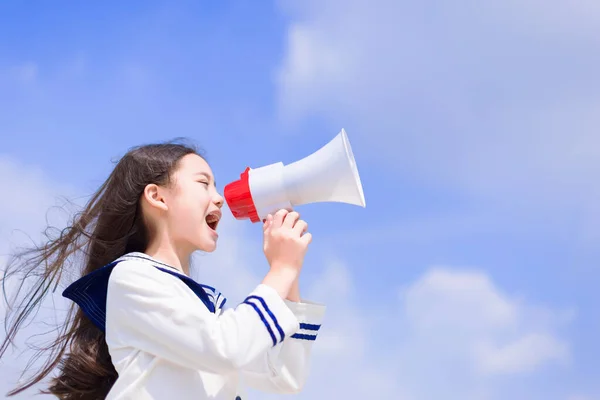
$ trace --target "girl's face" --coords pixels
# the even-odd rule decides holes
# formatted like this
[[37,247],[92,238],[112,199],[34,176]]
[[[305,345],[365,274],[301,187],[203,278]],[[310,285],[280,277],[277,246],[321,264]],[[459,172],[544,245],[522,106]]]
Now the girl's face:
[[165,201],[167,208],[165,215],[168,233],[172,242],[190,251],[200,250],[207,252],[215,251],[218,236],[216,229],[221,217],[221,208],[224,202],[223,197],[217,192],[213,175],[208,163],[201,157],[195,154],[189,154],[181,159],[177,169],[172,178],[172,184],[164,192]]

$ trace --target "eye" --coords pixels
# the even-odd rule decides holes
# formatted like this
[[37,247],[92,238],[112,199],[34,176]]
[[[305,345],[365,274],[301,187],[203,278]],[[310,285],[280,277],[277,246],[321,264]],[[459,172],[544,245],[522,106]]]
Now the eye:
[[209,182],[204,180],[200,180],[202,181],[199,181],[197,182],[203,184],[208,187],[209,186]]

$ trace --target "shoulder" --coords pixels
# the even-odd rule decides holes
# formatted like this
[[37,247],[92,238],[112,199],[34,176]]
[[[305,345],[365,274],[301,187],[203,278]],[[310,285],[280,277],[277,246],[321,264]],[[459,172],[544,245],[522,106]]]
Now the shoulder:
[[111,291],[144,292],[154,291],[159,287],[161,292],[167,292],[175,289],[178,285],[177,279],[169,274],[163,272],[154,266],[142,260],[129,259],[118,262],[114,267],[109,280],[109,286]]
[[193,301],[195,305],[198,297],[212,313],[223,307],[226,301],[225,297],[217,290],[209,286],[200,283],[174,269],[153,263],[146,259],[133,257],[120,260],[115,266],[110,278],[108,289],[113,299],[124,298],[128,301],[149,301],[143,300],[151,297],[155,300],[168,302],[177,297],[179,301]]
[[117,262],[113,269],[111,276],[111,280],[117,281],[126,280],[137,278],[145,279],[145,277],[159,279],[163,274],[154,266],[142,260],[128,259]]

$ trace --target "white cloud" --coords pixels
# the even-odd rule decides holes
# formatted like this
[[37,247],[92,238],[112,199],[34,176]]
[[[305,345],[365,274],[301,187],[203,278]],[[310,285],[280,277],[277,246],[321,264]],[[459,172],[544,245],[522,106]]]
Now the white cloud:
[[600,62],[594,50],[600,43],[600,10],[595,2],[521,1],[450,4],[379,0],[373,2],[327,0],[320,2],[282,2],[290,17],[286,52],[277,75],[280,115],[288,122],[314,114],[322,116],[333,125],[346,127],[354,143],[364,157],[392,168],[399,175],[425,182],[457,188],[479,196],[486,196],[492,202],[509,202],[514,205],[534,204],[540,210],[586,205],[600,197],[591,184],[600,171],[599,137],[596,133],[600,122],[600,88],[596,75]]
[[567,359],[569,355],[568,346],[563,342],[550,335],[543,334],[530,333],[519,338],[510,343],[503,345],[497,345],[487,342],[477,343],[477,364],[485,373],[514,373],[531,372],[544,363],[557,360],[560,361]]
[[449,326],[456,326],[462,329],[490,331],[501,328],[513,329],[517,323],[517,305],[510,302],[496,291],[488,277],[484,274],[476,272],[464,272],[458,273],[442,269],[434,269],[410,287],[403,295],[406,313],[412,327],[419,330],[435,330]]
[[[558,334],[560,327],[571,319],[570,314],[533,306],[521,299],[502,292],[485,273],[475,270],[467,270],[452,268],[432,268],[401,292],[398,330],[400,338],[395,355],[400,362],[397,371],[403,386],[418,399],[453,398],[459,399],[502,398],[502,390],[508,386],[499,386],[497,377],[526,377],[541,373],[548,367],[566,368],[571,357],[568,342]],[[451,398],[443,393],[452,393]]]

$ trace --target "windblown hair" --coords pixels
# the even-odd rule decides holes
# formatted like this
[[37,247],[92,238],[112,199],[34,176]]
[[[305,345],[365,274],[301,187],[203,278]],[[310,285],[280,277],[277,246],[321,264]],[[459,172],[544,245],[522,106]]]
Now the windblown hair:
[[[75,215],[68,226],[53,237],[46,231],[45,242],[13,255],[5,270],[2,282],[4,295],[7,300],[7,281],[12,275],[23,276],[13,301],[19,305],[9,305],[5,322],[6,337],[0,346],[0,360],[3,356],[22,325],[41,303],[48,292],[55,291],[63,273],[72,273],[74,267],[84,275],[100,268],[126,253],[134,251],[145,251],[149,241],[149,228],[143,218],[139,205],[144,189],[148,184],[169,185],[171,177],[183,157],[189,154],[198,154],[197,148],[173,142],[140,146],[132,149],[121,158],[108,178],[92,196],[81,212]],[[57,369],[57,375],[51,378],[49,386],[40,391],[67,400],[97,400],[105,398],[118,376],[110,357],[104,334],[81,311],[74,302],[70,308],[65,321],[58,330],[58,337],[47,346],[39,349],[34,358],[39,359],[44,353],[48,353],[45,364],[24,383],[9,392],[7,396],[13,396],[39,383]],[[33,284],[25,288],[23,282],[33,278]],[[15,310],[19,310],[9,323],[8,315]]]

